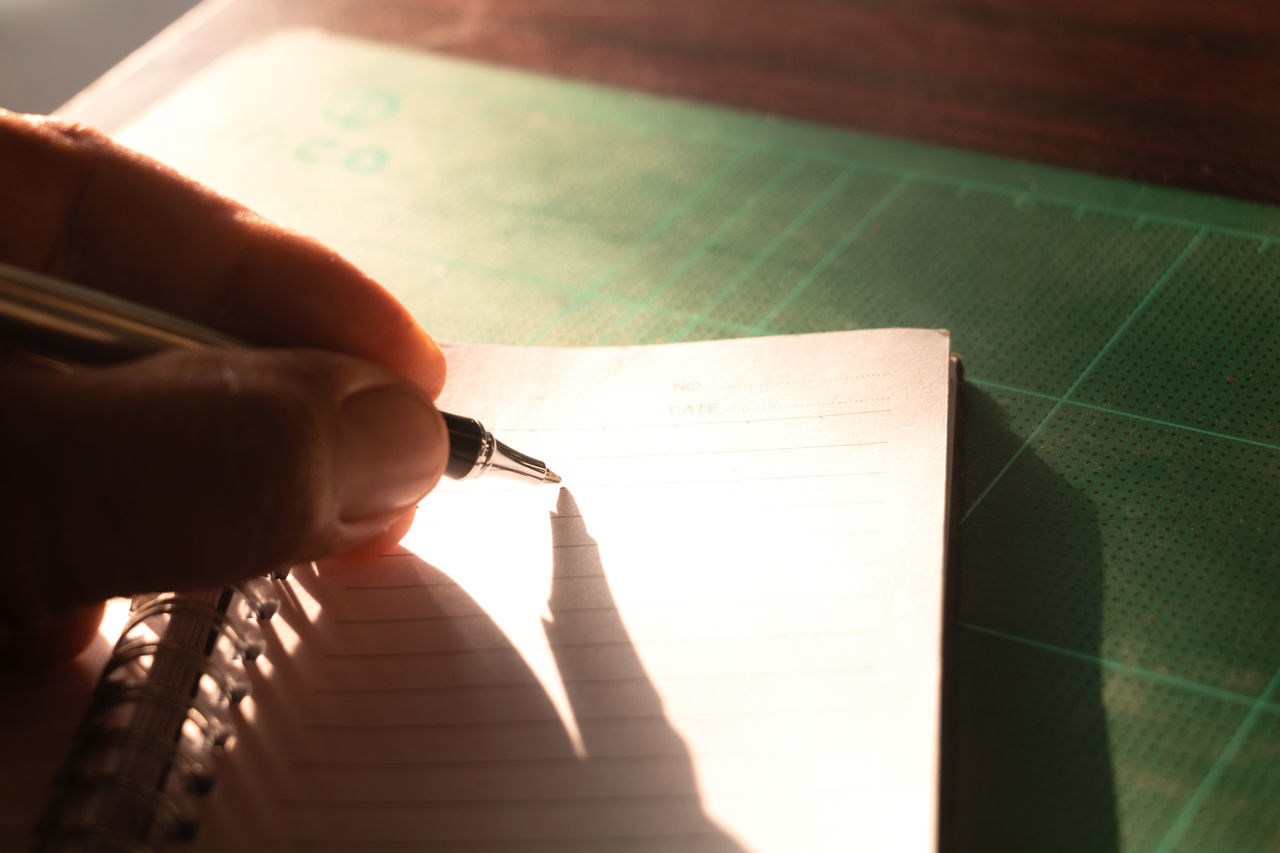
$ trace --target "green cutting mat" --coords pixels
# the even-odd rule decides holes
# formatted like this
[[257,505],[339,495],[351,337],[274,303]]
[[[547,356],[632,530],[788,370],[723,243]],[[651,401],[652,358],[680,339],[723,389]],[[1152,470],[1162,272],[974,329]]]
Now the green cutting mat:
[[329,241],[393,287],[437,337],[519,343],[629,343],[896,325],[949,328],[967,366],[953,569],[958,588],[944,794],[952,842],[962,850],[1272,851],[1280,842],[1280,211],[553,80],[304,32],[285,34],[230,57],[122,135],[274,217]]

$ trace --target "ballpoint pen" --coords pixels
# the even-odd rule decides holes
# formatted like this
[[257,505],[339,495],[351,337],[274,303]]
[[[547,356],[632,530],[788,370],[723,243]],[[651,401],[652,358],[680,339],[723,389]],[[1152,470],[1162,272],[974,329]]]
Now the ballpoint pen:
[[[22,350],[71,364],[110,364],[171,349],[209,347],[244,348],[249,345],[227,335],[155,309],[11,265],[0,263],[0,340]],[[562,479],[547,468],[545,463],[498,442],[480,422],[470,418],[442,412],[451,444],[444,475],[457,480],[486,474],[507,476],[528,482],[559,483]]]

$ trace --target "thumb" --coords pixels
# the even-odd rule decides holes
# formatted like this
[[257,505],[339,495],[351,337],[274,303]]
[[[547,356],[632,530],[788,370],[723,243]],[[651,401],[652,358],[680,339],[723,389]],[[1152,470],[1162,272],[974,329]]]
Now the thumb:
[[299,350],[253,351],[198,350],[173,352],[117,367],[51,375],[10,366],[0,376],[0,544],[0,581],[13,591],[0,618],[10,623],[111,595],[216,584],[354,548],[392,526],[440,479],[449,449],[443,422],[426,393],[379,366],[339,354]]

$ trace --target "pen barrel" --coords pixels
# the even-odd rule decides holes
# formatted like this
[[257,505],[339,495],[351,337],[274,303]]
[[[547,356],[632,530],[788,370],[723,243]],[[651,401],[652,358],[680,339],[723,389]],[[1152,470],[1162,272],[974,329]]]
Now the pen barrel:
[[14,347],[73,364],[110,364],[175,348],[218,347],[242,347],[242,343],[230,337],[166,313],[18,267],[0,263],[0,337]]

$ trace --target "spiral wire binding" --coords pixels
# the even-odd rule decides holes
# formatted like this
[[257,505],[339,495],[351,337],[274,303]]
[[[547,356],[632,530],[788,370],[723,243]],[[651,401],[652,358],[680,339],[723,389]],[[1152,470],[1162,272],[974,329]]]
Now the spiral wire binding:
[[[143,853],[153,850],[153,840],[166,842],[188,840],[196,832],[196,800],[212,788],[216,756],[232,745],[232,709],[248,694],[249,683],[242,675],[243,664],[260,656],[264,646],[257,623],[269,620],[278,608],[271,582],[288,576],[288,570],[209,593],[214,605],[199,595],[167,593],[134,597],[129,617],[73,739],[70,752],[56,780],[50,803],[36,828],[36,851],[110,850]],[[158,683],[155,674],[167,667],[181,679],[180,686]],[[170,640],[167,628],[181,635]]]

